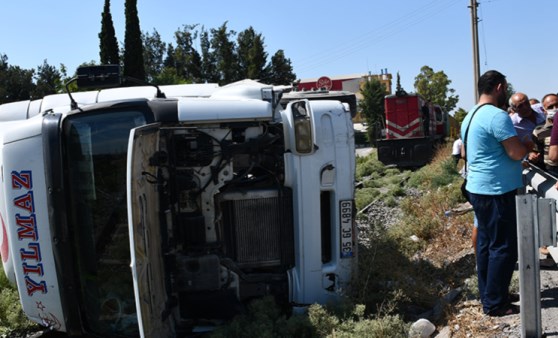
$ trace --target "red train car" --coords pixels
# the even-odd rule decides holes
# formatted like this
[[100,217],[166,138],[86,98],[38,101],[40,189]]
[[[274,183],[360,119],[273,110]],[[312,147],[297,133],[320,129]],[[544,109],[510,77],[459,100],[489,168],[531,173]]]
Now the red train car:
[[449,133],[448,114],[443,111],[440,106],[432,104],[417,94],[400,94],[385,96],[385,113],[386,119],[385,138],[377,141],[378,153],[378,159],[385,164],[407,167],[416,167],[424,165],[431,159],[436,143],[441,142]]

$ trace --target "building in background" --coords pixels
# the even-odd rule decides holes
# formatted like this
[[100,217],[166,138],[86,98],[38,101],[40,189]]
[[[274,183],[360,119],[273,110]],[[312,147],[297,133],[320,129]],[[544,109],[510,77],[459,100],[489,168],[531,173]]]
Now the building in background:
[[[361,89],[366,81],[376,77],[385,87],[386,91],[386,95],[392,95],[392,76],[387,69],[381,69],[380,74],[360,73],[350,75],[328,76],[322,76],[318,78],[311,78],[301,79],[297,81],[295,91],[317,91],[321,90],[336,91],[346,91],[356,94],[357,101],[362,99]],[[357,113],[353,120],[355,123],[355,128],[361,132],[365,132],[367,127],[362,124],[363,120],[358,109]]]
[[385,85],[387,95],[392,95],[392,76],[386,69],[382,69],[380,74],[376,74],[364,73],[348,75],[332,76],[322,76],[318,78],[300,79],[296,85],[296,91],[314,91],[321,90],[344,91],[348,91],[356,94],[358,100],[362,98],[360,91],[364,83],[371,78],[375,78]]

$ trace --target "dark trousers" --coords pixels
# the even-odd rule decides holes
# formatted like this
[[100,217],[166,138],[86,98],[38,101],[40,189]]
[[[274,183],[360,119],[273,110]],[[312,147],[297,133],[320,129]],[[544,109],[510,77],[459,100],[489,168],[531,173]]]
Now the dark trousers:
[[508,301],[509,286],[518,256],[516,209],[515,200],[516,190],[500,195],[484,195],[469,193],[475,214],[478,220],[477,255],[477,270],[479,291],[484,313],[488,313],[507,305]]
[[461,155],[459,154],[456,154],[452,155],[455,166],[457,166],[458,163],[461,158]]

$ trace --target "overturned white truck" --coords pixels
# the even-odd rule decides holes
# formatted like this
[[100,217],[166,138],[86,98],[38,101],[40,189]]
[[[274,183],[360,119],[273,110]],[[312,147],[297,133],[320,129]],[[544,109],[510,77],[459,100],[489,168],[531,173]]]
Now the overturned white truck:
[[[277,302],[291,308],[336,301],[345,293],[356,265],[356,234],[353,203],[355,162],[354,135],[349,106],[354,106],[354,96],[341,94],[350,104],[335,100],[308,101],[302,94],[281,97],[281,89],[255,82],[245,81],[222,87],[213,84],[193,85],[123,87],[48,96],[38,100],[0,105],[1,224],[0,249],[5,274],[17,286],[24,312],[32,320],[69,335],[167,337],[177,337],[233,317],[251,299],[273,294]],[[78,69],[77,85],[90,83],[97,88],[119,81],[117,66]]]

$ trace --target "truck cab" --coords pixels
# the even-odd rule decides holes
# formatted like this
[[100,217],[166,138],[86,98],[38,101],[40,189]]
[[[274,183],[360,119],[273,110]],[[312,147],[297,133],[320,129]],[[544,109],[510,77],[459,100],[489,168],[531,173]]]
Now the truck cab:
[[[122,87],[48,96],[40,100],[0,105],[0,161],[2,173],[0,189],[0,251],[6,276],[17,286],[24,312],[31,320],[70,335],[90,335],[102,337],[174,337],[186,335],[197,328],[217,325],[240,313],[250,300],[270,295],[287,308],[304,308],[313,303],[338,302],[347,290],[356,265],[356,231],[354,221],[354,135],[349,107],[338,100],[312,101],[302,98],[280,105],[281,90],[252,81],[243,81],[222,87],[212,84],[194,85]],[[82,82],[92,79],[97,84],[109,77],[95,69],[82,70]]]

